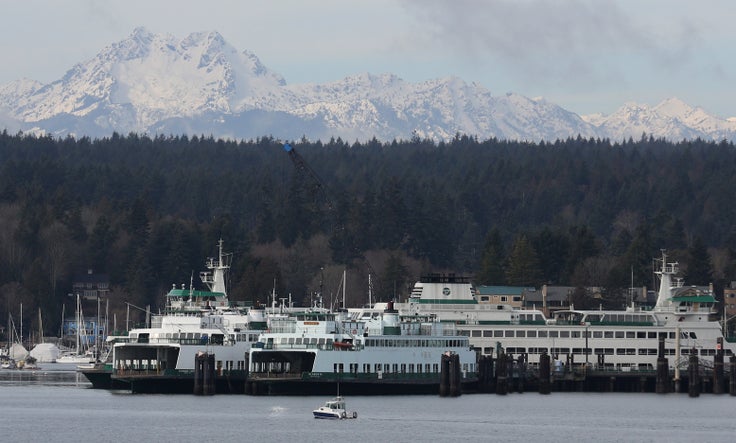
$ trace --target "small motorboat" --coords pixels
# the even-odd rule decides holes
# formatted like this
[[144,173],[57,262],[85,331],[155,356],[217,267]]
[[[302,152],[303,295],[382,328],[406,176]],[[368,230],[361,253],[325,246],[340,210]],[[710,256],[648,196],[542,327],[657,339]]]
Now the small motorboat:
[[339,396],[331,400],[327,401],[324,405],[312,411],[315,419],[353,419],[357,418],[357,412],[348,412],[345,408],[345,401],[343,397]]

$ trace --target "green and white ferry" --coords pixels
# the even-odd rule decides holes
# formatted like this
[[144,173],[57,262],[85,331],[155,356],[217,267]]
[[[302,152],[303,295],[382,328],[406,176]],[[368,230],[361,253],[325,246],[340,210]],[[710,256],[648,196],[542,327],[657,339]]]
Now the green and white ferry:
[[269,329],[250,350],[249,383],[254,394],[334,394],[337,384],[342,394],[426,394],[438,392],[443,354],[458,354],[459,383],[467,386],[476,382],[476,352],[472,350],[467,336],[458,335],[454,324],[439,323],[433,315],[402,315],[389,304],[381,311],[367,310],[363,313],[309,311],[289,316],[269,318]]
[[679,264],[668,261],[664,252],[656,271],[660,284],[656,305],[650,308],[631,306],[624,310],[587,310],[567,309],[555,311],[548,318],[541,309],[517,309],[505,304],[478,303],[474,288],[467,278],[448,276],[433,276],[416,283],[407,303],[396,304],[397,310],[406,315],[419,315],[434,314],[442,322],[453,323],[461,333],[469,337],[470,343],[481,355],[497,355],[499,350],[517,357],[523,354],[531,366],[538,365],[540,354],[547,353],[558,364],[591,365],[597,368],[624,371],[655,370],[660,338],[664,339],[664,352],[670,368],[686,367],[688,355],[697,354],[706,367],[721,348],[726,358],[736,353],[736,344],[724,340],[712,290],[686,286],[677,277]]
[[[219,241],[219,257],[208,259],[206,266],[208,270],[200,273],[201,281],[207,286],[207,290],[196,290],[192,287],[172,288],[166,296],[166,308],[163,314],[152,316],[151,327],[131,329],[127,337],[116,337],[112,347],[109,374],[111,384],[118,388],[128,389],[134,392],[192,393],[194,385],[195,357],[200,353],[215,354],[215,383],[217,392],[242,392],[247,375],[246,366],[248,350],[267,326],[265,310],[233,306],[228,299],[226,287],[226,274],[230,267],[231,255],[223,252],[222,241]],[[84,375],[100,378],[99,371],[90,370]],[[98,379],[98,383],[103,384],[105,379]]]

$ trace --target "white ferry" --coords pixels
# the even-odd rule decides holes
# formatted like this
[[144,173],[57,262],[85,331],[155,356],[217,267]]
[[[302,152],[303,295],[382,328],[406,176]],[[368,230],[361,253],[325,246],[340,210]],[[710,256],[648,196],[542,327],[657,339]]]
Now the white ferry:
[[195,290],[191,287],[172,288],[166,296],[166,310],[164,314],[152,316],[151,327],[132,329],[126,337],[116,337],[112,348],[110,369],[82,371],[93,383],[105,388],[105,372],[109,373],[109,381],[120,387],[137,392],[192,392],[194,381],[195,357],[200,351],[215,355],[215,372],[219,391],[242,391],[246,376],[246,357],[251,346],[266,327],[265,310],[232,307],[228,299],[225,281],[230,255],[224,253],[220,240],[218,258],[209,258],[207,264],[208,270],[199,275],[208,290]]
[[383,312],[369,311],[351,316],[347,311],[335,312],[305,312],[291,316],[269,318],[269,330],[261,335],[258,343],[251,348],[249,383],[253,394],[326,394],[334,391],[337,383],[342,391],[351,394],[438,393],[442,355],[446,353],[459,355],[460,383],[468,385],[476,382],[476,352],[471,349],[468,337],[457,335],[454,325],[437,322],[433,315],[401,315],[389,304]]
[[583,310],[569,309],[557,311],[548,319],[540,309],[514,309],[507,305],[478,303],[473,287],[467,279],[435,276],[416,283],[408,303],[397,304],[399,311],[409,314],[435,313],[440,321],[455,323],[459,331],[469,337],[471,345],[483,355],[497,355],[499,350],[515,356],[525,355],[531,365],[537,365],[541,354],[545,352],[553,358],[558,366],[588,364],[600,369],[614,369],[623,371],[652,370],[656,368],[659,338],[664,338],[666,355],[670,368],[685,367],[688,355],[697,354],[706,366],[710,363],[718,350],[723,347],[726,357],[733,355],[736,350],[736,344],[724,340],[712,292],[685,286],[675,276],[678,272],[678,263],[667,263],[667,257],[664,253],[656,273],[661,282],[656,305],[649,309],[632,306],[625,310]]

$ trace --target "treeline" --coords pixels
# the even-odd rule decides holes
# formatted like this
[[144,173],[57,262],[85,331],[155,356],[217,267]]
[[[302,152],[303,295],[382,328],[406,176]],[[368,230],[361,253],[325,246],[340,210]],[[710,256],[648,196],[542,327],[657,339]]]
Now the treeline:
[[61,305],[74,306],[68,296],[74,275],[89,269],[111,276],[113,312],[124,313],[123,301],[157,309],[171,285],[196,281],[206,257],[215,255],[217,240],[223,238],[226,249],[235,252],[230,292],[233,300],[268,303],[272,291],[299,304],[312,302],[320,288],[328,304],[342,298],[341,272],[346,268],[348,305],[367,303],[370,272],[372,301],[406,296],[408,287],[423,272],[452,272],[474,276],[477,284],[603,286],[614,305],[628,285],[653,287],[651,261],[664,248],[687,269],[687,284],[724,284],[735,278],[736,236],[733,229],[736,152],[732,143],[696,140],[673,143],[649,137],[617,143],[609,140],[576,138],[547,144],[476,139],[459,135],[447,144],[418,139],[388,142],[290,141],[304,163],[296,165],[274,137],[236,142],[209,137],[120,135],[99,139],[3,134],[0,138],[0,315],[17,314],[21,302],[29,325],[41,307],[48,335],[59,329]]

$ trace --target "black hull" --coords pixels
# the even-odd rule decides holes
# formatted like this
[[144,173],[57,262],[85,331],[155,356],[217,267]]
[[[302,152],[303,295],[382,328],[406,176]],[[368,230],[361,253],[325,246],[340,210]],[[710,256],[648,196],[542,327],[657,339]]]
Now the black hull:
[[128,385],[112,379],[112,373],[110,369],[96,368],[93,369],[79,370],[78,372],[82,373],[92,385],[92,389],[98,389],[115,390],[126,389]]
[[[112,376],[113,381],[124,387],[122,389],[129,390],[133,393],[160,394],[193,394],[195,388],[194,375],[129,375],[127,376]],[[246,383],[245,376],[241,375],[216,376],[214,385],[216,394],[241,394],[245,393],[245,387]]]

